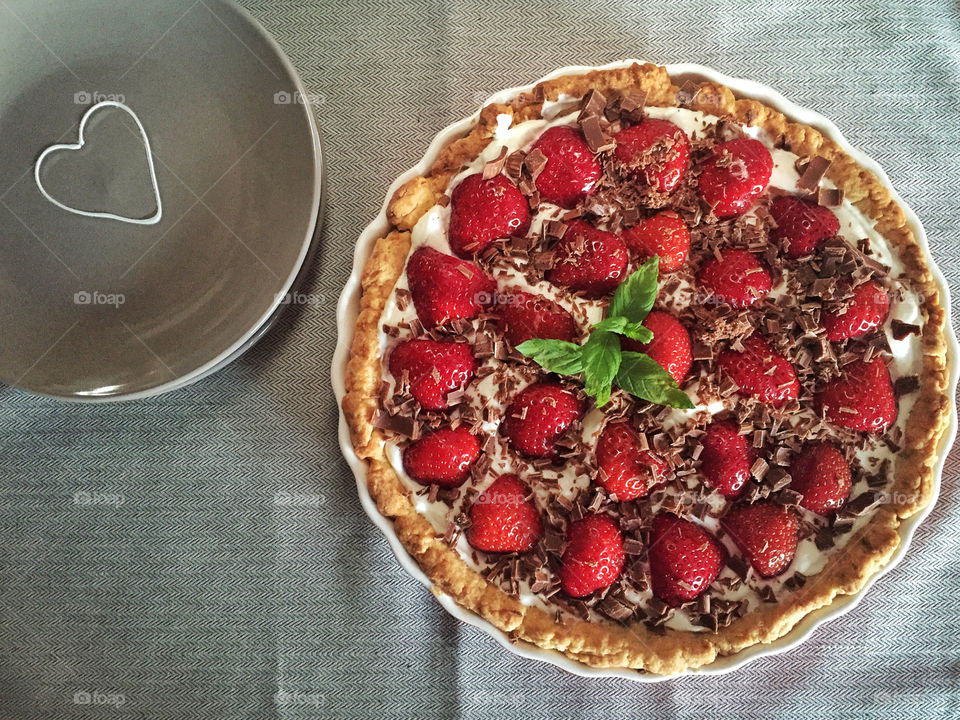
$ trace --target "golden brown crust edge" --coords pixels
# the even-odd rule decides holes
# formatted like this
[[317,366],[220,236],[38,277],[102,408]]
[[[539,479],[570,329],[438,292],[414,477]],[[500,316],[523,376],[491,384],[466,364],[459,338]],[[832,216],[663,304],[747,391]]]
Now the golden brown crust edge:
[[784,635],[810,613],[832,602],[837,595],[855,593],[886,564],[899,546],[899,522],[927,506],[932,498],[939,440],[949,424],[951,400],[946,393],[948,378],[943,310],[937,285],[902,211],[883,184],[815,128],[789,121],[784,115],[756,101],[736,98],[726,86],[701,83],[688,106],[715,115],[731,114],[745,124],[761,127],[772,137],[784,139],[796,155],[823,155],[832,161],[827,175],[863,213],[877,220],[877,228],[896,248],[928,314],[922,337],[924,355],[920,395],[910,416],[922,421],[908,423],[904,449],[898,456],[891,498],[843,548],[831,556],[823,570],[792,595],[759,607],[715,634],[676,631],[654,632],[642,624],[624,625],[568,620],[561,623],[538,608],[525,606],[479,576],[442,540],[428,521],[415,510],[408,492],[383,453],[384,435],[371,424],[377,405],[381,374],[378,318],[404,266],[410,243],[409,231],[424,212],[434,205],[460,167],[477,156],[490,143],[498,114],[512,114],[516,123],[539,116],[542,100],[556,100],[561,94],[578,98],[591,88],[607,91],[635,87],[646,90],[648,105],[675,106],[677,90],[663,67],[635,64],[624,69],[602,70],[545,81],[509,104],[484,107],[472,131],[443,149],[427,173],[404,184],[393,197],[386,212],[394,230],[377,241],[363,272],[361,306],[347,370],[344,410],[357,452],[368,463],[367,485],[382,514],[393,521],[398,538],[435,585],[434,592],[443,592],[514,638],[555,650],[591,666],[639,668],[654,674],[675,674],[759,643],[769,643]]

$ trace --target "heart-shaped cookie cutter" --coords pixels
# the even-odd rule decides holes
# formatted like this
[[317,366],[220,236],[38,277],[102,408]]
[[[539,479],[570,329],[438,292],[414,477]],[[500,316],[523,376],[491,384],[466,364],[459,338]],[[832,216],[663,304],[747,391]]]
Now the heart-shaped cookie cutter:
[[[162,218],[162,202],[153,159],[150,141],[145,128],[137,114],[128,106],[120,102],[109,100],[97,103],[88,109],[80,121],[77,143],[51,145],[41,152],[34,167],[34,175],[37,186],[41,193],[49,202],[66,211],[84,217],[108,219],[138,225],[153,225],[159,223]],[[147,218],[133,218],[107,212],[87,211],[71,207],[57,200],[44,188],[41,178],[41,170],[44,160],[53,153],[60,151],[76,151],[82,149],[86,142],[84,132],[89,119],[98,111],[108,107],[114,107],[128,113],[133,119],[139,129],[144,145],[156,206],[155,214]]]

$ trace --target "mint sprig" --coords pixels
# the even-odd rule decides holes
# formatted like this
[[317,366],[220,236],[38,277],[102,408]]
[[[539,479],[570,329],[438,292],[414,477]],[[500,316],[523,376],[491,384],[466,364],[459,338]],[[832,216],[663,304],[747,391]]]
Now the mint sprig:
[[613,384],[630,394],[653,403],[688,409],[695,407],[687,394],[680,390],[670,374],[646,354],[621,350],[619,335],[648,344],[653,338],[653,333],[641,324],[654,304],[658,290],[659,259],[655,255],[628,277],[616,290],[610,304],[607,317],[593,326],[587,340],[581,345],[561,340],[531,339],[517,346],[517,350],[551,372],[564,375],[583,375],[585,392],[595,398],[598,408],[609,401]]

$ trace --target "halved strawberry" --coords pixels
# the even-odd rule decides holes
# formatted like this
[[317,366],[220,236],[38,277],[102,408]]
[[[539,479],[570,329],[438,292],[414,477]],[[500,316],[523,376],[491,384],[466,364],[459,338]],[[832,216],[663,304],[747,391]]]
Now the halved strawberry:
[[751,475],[751,468],[757,456],[748,437],[741,434],[739,425],[731,420],[713,422],[706,430],[702,438],[701,471],[709,485],[726,497],[732,498],[740,495]]
[[843,455],[834,445],[827,443],[817,443],[804,446],[794,459],[790,468],[792,478],[790,487],[803,496],[800,504],[809,510],[821,515],[831,515],[844,505],[850,495],[852,480],[849,466]]
[[685,132],[678,126],[666,120],[654,118],[647,118],[638,124],[622,130],[614,136],[615,143],[614,158],[624,171],[633,175],[635,179],[659,192],[670,193],[676,188],[686,171],[689,157],[690,144]]
[[720,354],[718,362],[723,371],[735,381],[742,394],[755,396],[763,402],[773,405],[781,405],[798,397],[799,391],[799,382],[794,368],[787,358],[774,350],[759,332],[755,332],[743,342],[743,353],[728,348]]
[[470,546],[482,551],[494,553],[509,552],[525,552],[533,548],[542,533],[540,513],[532,501],[527,499],[530,492],[514,473],[499,476],[473,503],[469,515],[471,524],[465,533]]
[[399,343],[390,354],[389,367],[391,374],[399,381],[406,378],[412,395],[426,410],[443,410],[448,406],[447,395],[453,391],[463,389],[474,376],[475,362],[472,346],[462,343],[421,339],[415,339]]
[[630,501],[646,495],[653,488],[666,482],[669,477],[669,465],[652,451],[643,448],[637,431],[627,422],[615,422],[607,425],[599,438],[596,449],[597,470],[597,482],[620,501]]
[[684,382],[692,364],[692,351],[689,331],[670,313],[655,310],[650,312],[644,320],[643,325],[653,332],[655,338],[649,343],[643,343],[627,338],[621,338],[621,347],[625,350],[644,353],[648,355],[671,375],[679,386]]
[[515,236],[524,236],[529,228],[530,220],[529,206],[526,199],[507,177],[499,175],[484,181],[481,172],[465,177],[454,189],[451,196],[451,211],[448,236],[452,250],[463,258],[479,254],[495,240]]
[[839,231],[839,221],[834,213],[828,208],[792,195],[783,195],[774,199],[769,209],[777,227],[771,233],[772,238],[782,243],[788,257],[796,258],[813,253],[820,246]]
[[469,319],[475,317],[483,307],[492,301],[496,286],[494,282],[475,264],[440,252],[427,246],[417,249],[411,256],[407,265],[407,274],[409,286],[418,317],[426,328],[431,328],[455,319]]
[[659,272],[670,272],[678,269],[686,262],[690,246],[690,233],[686,224],[679,214],[671,210],[663,210],[625,231],[623,235],[623,240],[633,254],[635,259],[641,262],[655,255],[659,257]]
[[618,579],[624,563],[623,542],[622,535],[616,522],[607,515],[588,515],[569,526],[567,532],[567,544],[561,559],[559,574],[562,588],[571,597],[583,597],[610,585]]
[[581,403],[574,393],[554,382],[546,381],[528,386],[517,394],[505,412],[502,428],[512,446],[520,453],[528,457],[554,457],[557,452],[556,442],[582,414]]
[[480,455],[480,444],[476,437],[463,425],[456,428],[444,427],[411,443],[403,452],[403,465],[406,472],[412,479],[424,485],[434,484],[444,487],[457,487],[467,479],[471,467]]
[[767,267],[753,254],[745,250],[737,249],[727,249],[722,252],[721,258],[712,257],[701,266],[696,276],[697,285],[710,293],[710,297],[704,299],[704,303],[726,303],[735,308],[749,307],[767,294],[771,288],[771,278]]
[[725,563],[727,555],[726,550],[716,539],[700,526],[669,513],[660,513],[653,520],[651,531],[649,553],[652,592],[670,606],[677,606],[694,599],[704,592],[717,576]]
[[760,142],[751,138],[740,138],[717,144],[712,157],[706,162],[699,180],[699,193],[703,200],[720,219],[740,215],[747,211],[767,187],[773,170],[773,161],[769,150]]
[[792,562],[797,549],[799,523],[796,513],[784,506],[772,501],[759,501],[752,504],[740,503],[733,506],[721,520],[721,525],[760,576],[765,578],[780,575]]
[[569,126],[557,126],[547,130],[540,136],[531,149],[539,149],[548,160],[535,182],[542,200],[566,208],[572,208],[582,199],[592,193],[602,173],[600,164],[586,143],[581,132],[577,128]]
[[888,293],[879,283],[871,280],[855,288],[851,302],[842,314],[824,311],[821,317],[821,322],[826,332],[827,340],[836,341],[863,336],[884,322],[889,312],[890,300]]
[[589,298],[598,298],[614,290],[625,277],[628,260],[628,252],[623,242],[617,235],[597,229],[582,220],[574,220],[569,225],[564,235],[553,248],[554,258],[553,268],[546,273],[547,279],[557,285],[565,287],[573,291],[581,291]]
[[505,335],[512,345],[516,346],[531,338],[554,339],[571,342],[575,340],[578,334],[578,327],[572,315],[560,305],[542,296],[522,291],[516,288],[508,288],[498,294],[498,308],[504,323]]
[[826,383],[815,394],[815,407],[828,422],[851,429],[878,434],[885,432],[896,420],[898,409],[889,372],[882,358],[877,357],[868,362],[856,361],[844,367],[841,376]]

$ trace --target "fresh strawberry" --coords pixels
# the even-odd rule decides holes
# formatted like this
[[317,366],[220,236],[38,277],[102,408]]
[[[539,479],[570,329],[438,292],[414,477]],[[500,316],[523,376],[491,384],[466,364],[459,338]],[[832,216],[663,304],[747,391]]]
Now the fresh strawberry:
[[569,526],[567,532],[567,544],[561,559],[559,574],[562,588],[571,597],[583,597],[612,584],[620,575],[624,561],[622,534],[616,522],[606,515],[588,515]]
[[678,606],[697,597],[704,592],[717,576],[725,563],[727,554],[723,546],[711,535],[700,526],[669,513],[660,513],[653,520],[650,538],[649,556],[652,591],[659,598],[671,606]]
[[839,232],[839,221],[836,215],[828,208],[792,195],[782,195],[773,200],[770,209],[771,214],[777,226],[770,235],[782,244],[788,257],[795,258],[811,254],[827,240]]
[[542,533],[540,514],[533,502],[527,498],[531,491],[513,474],[505,474],[496,479],[472,504],[469,515],[471,523],[465,534],[469,544],[476,549],[491,553],[528,551],[534,546]]
[[480,172],[466,177],[453,190],[451,198],[451,210],[448,234],[451,247],[456,254],[464,257],[479,254],[495,240],[513,236],[525,236],[530,224],[530,212],[527,200],[506,176],[498,175],[485,181]]
[[471,467],[480,455],[480,444],[476,437],[463,425],[456,428],[445,427],[415,441],[406,448],[403,454],[403,466],[406,474],[419,483],[425,485],[434,484],[444,487],[457,487],[467,479]]
[[620,131],[614,138],[616,145],[613,157],[624,170],[649,187],[660,192],[669,193],[676,188],[686,171],[689,157],[690,145],[689,140],[681,128],[665,119],[649,118],[638,124]]
[[447,396],[450,392],[464,388],[473,377],[476,363],[471,346],[463,343],[418,339],[401,342],[390,354],[389,363],[390,372],[398,381],[405,378],[409,384],[410,392],[423,408],[429,410],[444,410],[447,406]]
[[574,220],[569,225],[564,235],[554,246],[554,266],[546,275],[547,279],[557,285],[566,287],[573,291],[582,291],[587,297],[598,298],[612,291],[625,277],[628,260],[628,252],[623,242],[617,235],[597,229],[582,220]]
[[856,430],[879,434],[885,432],[895,421],[898,410],[889,372],[883,360],[878,357],[869,362],[857,361],[845,366],[841,376],[826,383],[815,394],[815,405],[819,413],[828,421],[836,425]]
[[686,224],[679,214],[671,210],[663,210],[627,230],[623,235],[623,240],[638,261],[643,261],[655,255],[659,257],[659,272],[669,272],[679,269],[686,261],[690,247],[690,233]]
[[559,304],[541,296],[525,292],[515,288],[509,288],[498,295],[498,305],[505,328],[505,334],[510,343],[516,346],[531,338],[554,339],[573,342],[578,334],[577,325],[572,315]]
[[732,421],[714,421],[706,430],[702,438],[701,471],[709,485],[726,497],[733,498],[740,495],[751,474],[751,469],[756,456],[753,448],[747,437],[739,433],[739,425]]
[[719,357],[719,366],[739,387],[742,394],[755,396],[763,402],[773,405],[781,405],[798,397],[799,391],[799,383],[794,367],[785,357],[774,350],[758,332],[754,332],[749,338],[742,342],[744,349],[742,353],[731,349],[722,352]]
[[579,130],[571,126],[556,126],[545,131],[531,148],[540,150],[548,160],[535,182],[542,200],[566,208],[572,208],[582,199],[592,193],[602,173],[600,164],[588,146]]
[[521,454],[530,457],[554,457],[557,451],[555,443],[582,414],[582,405],[574,393],[553,382],[546,381],[530,385],[516,395],[505,413],[502,425],[503,430],[513,447]]
[[596,449],[597,470],[597,482],[620,501],[630,501],[646,495],[653,488],[664,483],[668,479],[669,465],[654,453],[642,447],[638,433],[628,422],[615,422],[607,425],[599,438]]
[[735,308],[748,307],[766,295],[771,290],[771,277],[765,265],[754,255],[746,250],[736,249],[727,249],[722,252],[721,260],[713,256],[701,266],[696,276],[697,284],[712,295],[706,302],[726,303]]
[[683,383],[691,366],[692,360],[691,342],[689,331],[670,313],[655,310],[650,312],[644,320],[642,324],[654,333],[654,339],[646,344],[626,338],[621,339],[622,349],[630,351],[645,353],[667,371],[679,385]]
[[495,283],[475,264],[440,252],[430,247],[421,247],[412,254],[407,265],[407,274],[409,286],[418,317],[426,328],[431,328],[455,319],[469,319],[477,315],[483,307],[491,302],[496,288]]
[[699,193],[704,202],[712,208],[718,218],[727,218],[743,214],[765,190],[772,174],[773,162],[770,152],[761,142],[751,138],[740,138],[717,144],[712,157],[706,162],[699,180]]
[[792,562],[797,549],[799,523],[796,513],[774,501],[759,501],[752,504],[740,503],[733,506],[721,520],[721,525],[761,577],[773,577],[783,572]]
[[889,311],[890,299],[885,289],[875,281],[870,280],[855,288],[850,304],[842,314],[837,314],[827,311],[822,312],[821,320],[828,340],[839,341],[864,335],[883,323]]
[[813,512],[824,516],[830,515],[843,506],[849,497],[852,483],[850,469],[843,455],[834,445],[827,443],[816,443],[804,447],[792,462],[790,472],[792,479],[790,488],[803,495],[800,505]]

